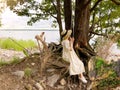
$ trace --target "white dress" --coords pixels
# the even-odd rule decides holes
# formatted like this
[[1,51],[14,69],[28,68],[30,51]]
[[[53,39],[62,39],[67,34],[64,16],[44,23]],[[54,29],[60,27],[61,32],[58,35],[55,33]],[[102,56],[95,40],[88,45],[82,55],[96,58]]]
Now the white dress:
[[[72,46],[72,50],[70,50],[70,41],[69,40],[64,40],[62,41],[62,45],[63,45],[63,53],[62,53],[62,57],[65,61],[70,62],[70,66],[69,66],[69,73],[70,73],[70,75],[78,75],[78,74],[85,72],[85,68],[84,68],[84,65],[83,62],[79,59],[79,57],[77,56]],[[73,46],[73,45],[72,45]]]

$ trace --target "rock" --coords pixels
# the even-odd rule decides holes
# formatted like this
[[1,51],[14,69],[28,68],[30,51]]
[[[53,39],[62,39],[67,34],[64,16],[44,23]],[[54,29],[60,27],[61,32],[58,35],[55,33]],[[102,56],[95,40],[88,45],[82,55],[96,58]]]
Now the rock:
[[32,90],[32,86],[29,84],[25,86],[26,90]]
[[65,86],[58,85],[56,89],[64,90]]
[[120,61],[119,59],[116,63],[116,64],[115,68],[114,68],[118,76],[120,77]]
[[12,74],[18,76],[21,80],[23,78],[25,74],[24,71],[15,71],[17,72],[12,72]]
[[17,51],[13,50],[1,49],[0,47],[0,59],[1,59],[7,62],[11,61],[14,57],[23,58],[25,57],[24,53],[21,51]]
[[57,74],[55,74],[50,77],[48,77],[48,80],[47,85],[51,86],[52,87],[53,87],[55,83],[56,83],[59,78],[59,75]]
[[107,57],[104,59],[108,61],[108,64],[112,63],[112,61],[116,62],[119,61],[120,57],[120,49],[118,47],[117,43],[113,43],[110,48],[109,48]]
[[36,83],[35,86],[37,89],[38,90],[44,90],[44,89],[40,83]]
[[56,70],[54,69],[47,69],[47,72],[54,72]]
[[31,63],[32,66],[36,65],[34,64],[36,63]]
[[120,90],[120,86],[118,87],[117,87],[114,89],[112,90]]
[[95,80],[96,75],[95,62],[95,57],[93,57],[89,60],[88,65],[88,75],[91,81],[92,79],[92,81]]
[[66,83],[65,79],[62,79],[60,82],[61,85],[65,85]]

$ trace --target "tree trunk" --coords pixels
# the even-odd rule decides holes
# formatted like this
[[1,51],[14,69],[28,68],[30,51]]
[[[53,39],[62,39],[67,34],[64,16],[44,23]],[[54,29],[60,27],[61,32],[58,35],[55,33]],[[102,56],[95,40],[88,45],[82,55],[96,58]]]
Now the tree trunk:
[[62,22],[61,19],[62,21],[61,16],[61,9],[60,0],[56,0],[57,2],[57,20],[58,24],[60,31],[59,29],[60,38],[61,40],[61,33],[63,30],[62,26]]
[[75,45],[77,42],[80,46],[81,47],[87,46],[88,42],[88,38],[89,28],[89,22],[90,16],[89,5],[88,5],[85,7],[84,7],[86,3],[88,0],[76,0],[75,15],[75,24],[74,31],[75,29],[74,33],[75,37],[76,41],[75,39]]
[[[74,45],[76,49],[76,51],[78,55],[83,62],[85,66],[86,71],[86,75],[88,75],[88,62],[91,56],[91,53],[92,51],[89,44],[88,33],[89,35],[89,27],[90,11],[90,4],[86,5],[85,4],[89,1],[87,0],[76,0],[75,15],[75,20],[74,33],[75,41]],[[82,89],[84,90],[86,88]],[[77,49],[76,47],[77,44]]]
[[72,13],[71,0],[64,0],[64,14],[65,18],[64,16],[65,22],[65,29],[68,30],[72,29],[72,20],[71,22],[72,18]]
[[[85,66],[86,72],[87,77],[88,75],[88,62],[91,56],[95,54],[94,53],[89,44],[89,36],[88,38],[89,32],[89,27],[90,11],[90,2],[88,3],[89,0],[76,0],[75,13],[75,21],[74,19],[75,24],[73,33],[75,34],[72,34],[76,36],[73,37],[75,38],[75,42],[74,45],[77,53],[80,58],[83,62]],[[72,29],[71,17],[72,13],[71,8],[71,1],[69,0],[64,0],[64,6],[65,10],[64,8],[65,20],[65,28],[66,30],[71,29]],[[80,82],[80,87],[82,87],[78,89],[80,90],[86,90],[86,87],[84,87],[85,85]],[[89,79],[88,80],[89,82]]]

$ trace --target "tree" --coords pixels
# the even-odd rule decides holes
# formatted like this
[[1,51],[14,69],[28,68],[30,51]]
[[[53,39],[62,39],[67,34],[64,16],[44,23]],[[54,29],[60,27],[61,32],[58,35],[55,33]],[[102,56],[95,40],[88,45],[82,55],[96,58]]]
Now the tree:
[[[62,24],[63,18],[65,21],[65,29],[70,30],[68,29],[72,29],[73,31],[73,35],[75,38],[75,44],[74,44],[76,51],[80,57],[83,61],[86,67],[86,71],[87,70],[88,62],[91,56],[95,55],[95,53],[90,44],[89,43],[90,39],[95,35],[99,35],[106,36],[110,33],[115,33],[120,26],[119,24],[120,22],[120,7],[117,5],[120,5],[120,4],[119,0],[75,0],[75,2],[74,2],[71,0],[44,0],[41,4],[38,2],[33,0],[29,0],[23,1],[24,0],[19,0],[16,2],[13,0],[15,2],[14,5],[10,5],[10,3],[9,3],[11,0],[8,0],[7,3],[8,7],[9,5],[12,10],[15,5],[14,12],[21,16],[26,16],[31,17],[30,21],[28,21],[28,24],[31,24],[36,22],[40,20],[41,19],[47,19],[52,17],[55,20],[52,22],[56,22],[58,23],[60,34],[63,29]],[[75,15],[71,15],[73,11]],[[74,22],[73,20],[74,17]]]
[[1,15],[4,9],[5,5],[4,1],[1,0],[0,3],[0,27],[2,25],[1,22]]

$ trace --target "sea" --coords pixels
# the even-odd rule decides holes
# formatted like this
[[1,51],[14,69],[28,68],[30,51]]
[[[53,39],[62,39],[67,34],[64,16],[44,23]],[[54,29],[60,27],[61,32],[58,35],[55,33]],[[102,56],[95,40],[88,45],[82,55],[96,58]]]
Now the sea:
[[60,41],[59,30],[57,29],[0,29],[0,38],[9,38],[10,37],[15,39],[30,40],[36,41],[35,36],[35,35],[39,35],[40,33],[45,32],[45,34],[46,42],[50,43],[51,42],[59,42]]

